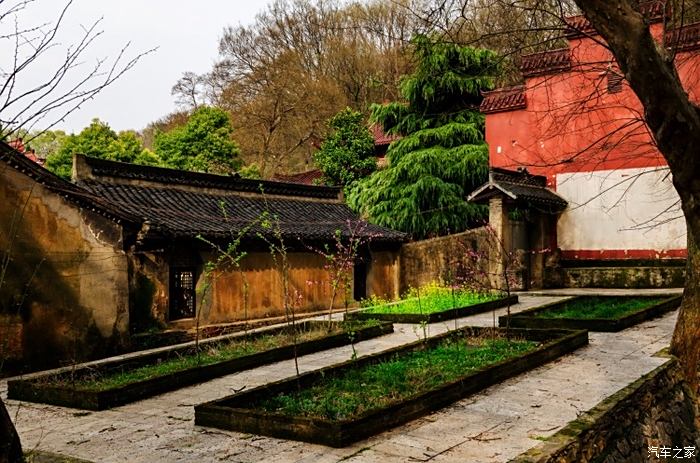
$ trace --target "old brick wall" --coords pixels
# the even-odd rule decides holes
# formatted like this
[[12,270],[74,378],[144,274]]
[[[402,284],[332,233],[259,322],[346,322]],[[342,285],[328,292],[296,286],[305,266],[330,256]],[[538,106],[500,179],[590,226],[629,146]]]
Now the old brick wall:
[[[682,378],[678,362],[672,359],[599,404],[537,447],[514,459],[510,463],[604,463],[660,461],[671,461],[667,459],[656,460],[649,457],[649,446],[686,447],[690,445],[700,449],[700,438],[697,401]],[[698,457],[672,461],[698,461]]]

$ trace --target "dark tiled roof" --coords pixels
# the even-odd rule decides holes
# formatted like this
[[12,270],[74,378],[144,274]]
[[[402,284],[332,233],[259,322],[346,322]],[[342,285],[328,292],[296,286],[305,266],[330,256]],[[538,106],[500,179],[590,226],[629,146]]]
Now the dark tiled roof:
[[91,170],[93,175],[100,177],[108,177],[159,182],[171,185],[179,185],[195,187],[223,189],[233,191],[258,193],[262,190],[267,194],[297,196],[322,199],[336,199],[340,191],[337,187],[305,185],[294,183],[246,179],[241,178],[237,175],[229,176],[192,172],[165,168],[138,165],[104,160],[86,157],[82,157]]
[[22,154],[7,144],[0,141],[0,161],[21,172],[41,184],[46,188],[80,207],[93,211],[116,222],[137,225],[141,222],[139,218],[108,202],[94,195],[90,192],[57,176]]
[[[203,190],[199,192],[189,189],[130,184],[118,184],[87,179],[82,184],[86,189],[148,222],[150,234],[171,238],[204,236],[211,238],[230,238],[231,234],[243,231],[252,224],[257,224],[266,211],[279,222],[280,230],[285,238],[316,240],[332,239],[337,229],[347,235],[351,228],[360,229],[363,235],[371,237],[373,241],[403,241],[403,233],[368,224],[358,227],[358,217],[343,203],[336,201],[324,201],[236,194],[232,193],[215,193]],[[256,237],[258,233],[266,233],[265,229],[255,225],[248,231],[248,236]]]
[[323,177],[323,173],[318,169],[314,169],[309,171],[293,174],[286,175],[282,174],[278,174],[274,175],[273,180],[290,183],[309,185],[314,185],[316,181],[321,179]]
[[380,125],[375,123],[370,127],[370,131],[372,132],[374,139],[375,146],[381,146],[388,145],[394,141],[398,140],[402,138],[400,135],[390,135],[385,133],[383,129]]
[[488,182],[470,194],[467,200],[475,202],[482,202],[494,196],[500,195],[505,196],[514,201],[525,203],[543,212],[550,213],[558,213],[563,211],[568,205],[567,201],[554,192],[546,188],[546,178],[542,176],[532,175],[525,171],[519,172],[493,168],[490,172]]
[[695,23],[683,27],[667,31],[665,35],[665,42],[666,46],[676,51],[688,51],[700,48],[700,23]]
[[480,111],[485,114],[526,108],[527,105],[524,90],[524,85],[499,89],[488,92],[483,92],[484,99],[483,99],[480,107]]
[[521,71],[524,77],[529,77],[559,72],[570,69],[571,65],[571,56],[569,47],[527,55],[522,56],[521,67]]
[[[597,32],[590,23],[583,15],[565,18],[567,25],[566,37],[573,38],[593,35],[597,35]],[[669,12],[665,5],[667,2],[657,0],[642,2],[639,5],[640,11],[648,21],[653,22],[661,21],[668,17]]]

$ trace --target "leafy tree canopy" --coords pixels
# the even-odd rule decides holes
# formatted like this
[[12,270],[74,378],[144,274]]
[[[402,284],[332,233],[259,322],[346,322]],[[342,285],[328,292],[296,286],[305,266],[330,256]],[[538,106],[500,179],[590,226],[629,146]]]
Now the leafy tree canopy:
[[186,124],[166,132],[157,133],[155,137],[154,149],[165,165],[178,169],[224,174],[235,172],[241,167],[238,145],[232,139],[233,130],[229,116],[224,110],[214,107],[202,106],[193,111]]
[[259,165],[255,163],[251,163],[251,164],[244,166],[238,171],[239,175],[243,178],[254,179],[262,179],[262,174]]
[[59,149],[47,157],[46,167],[50,170],[63,178],[70,179],[72,168],[72,159],[74,154],[78,153],[97,158],[132,163],[158,165],[160,160],[152,153],[145,151],[137,134],[132,131],[126,131],[118,134],[105,123],[94,118],[90,125],[76,135],[72,134],[62,139]]
[[372,119],[383,126],[386,133],[403,135],[403,139],[393,142],[387,153],[389,166],[360,181],[348,192],[348,201],[351,206],[375,223],[409,233],[418,238],[462,231],[486,218],[487,208],[465,202],[465,195],[486,181],[488,172],[488,150],[484,140],[484,119],[478,110],[482,91],[492,89],[499,70],[497,55],[488,50],[437,42],[425,36],[417,36],[412,40],[416,61],[416,71],[402,80],[401,91],[405,101],[372,106]]
[[377,161],[374,152],[374,139],[364,122],[362,114],[347,107],[331,118],[328,123],[330,134],[322,143],[319,151],[314,154],[314,160],[323,173],[325,183],[342,186],[349,185],[355,181],[372,173],[376,168]]

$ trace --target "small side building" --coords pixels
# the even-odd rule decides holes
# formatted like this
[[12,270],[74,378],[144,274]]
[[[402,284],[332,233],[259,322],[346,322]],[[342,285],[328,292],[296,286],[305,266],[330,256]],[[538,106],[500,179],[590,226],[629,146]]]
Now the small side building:
[[[133,322],[148,322],[145,317],[166,325],[179,321],[178,326],[192,324],[198,311],[200,324],[216,324],[284,315],[284,280],[280,270],[282,255],[270,253],[270,241],[277,243],[280,237],[287,249],[289,296],[300,313],[328,308],[331,296],[329,272],[326,259],[317,251],[334,250],[336,232],[346,240],[353,236],[367,243],[360,249],[354,266],[350,294],[355,301],[370,296],[395,297],[398,290],[398,251],[404,238],[404,234],[363,222],[345,205],[340,188],[254,180],[111,162],[77,155],[74,164],[74,182],[97,197],[141,218],[143,226],[130,253],[130,286]],[[205,268],[220,256],[216,248],[223,249],[239,237],[241,241],[238,251],[245,253],[240,270],[233,268],[215,272],[207,279]],[[244,305],[245,280],[249,286],[247,311]],[[268,229],[261,226],[261,220],[269,221]],[[342,306],[342,294],[336,297]]]

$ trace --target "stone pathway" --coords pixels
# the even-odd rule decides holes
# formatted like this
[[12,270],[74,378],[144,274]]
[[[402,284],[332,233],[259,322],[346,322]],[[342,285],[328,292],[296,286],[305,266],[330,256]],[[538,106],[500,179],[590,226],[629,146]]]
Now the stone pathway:
[[[503,462],[538,444],[541,438],[552,434],[600,401],[665,362],[652,355],[669,344],[676,316],[674,312],[618,333],[590,333],[590,345],[533,371],[518,376],[458,402],[440,411],[343,449],[198,427],[193,424],[193,405],[225,396],[242,387],[250,388],[294,375],[294,363],[290,360],[230,375],[197,385],[103,412],[89,412],[45,405],[6,401],[26,449],[39,449],[100,462],[152,463],[157,462],[257,462],[272,461],[276,463],[335,462]],[[358,355],[364,355],[416,340],[422,336],[422,330],[411,325],[396,325],[396,333],[357,344]],[[300,357],[300,366],[304,372],[350,359],[352,349],[348,346]],[[558,297],[521,295],[521,302],[511,310],[518,311],[562,299]],[[458,325],[492,325],[492,314],[488,313],[458,319]],[[454,328],[454,320],[428,325],[429,334],[434,335]],[[6,380],[0,383],[0,393],[6,398]],[[579,294],[592,293],[596,290],[580,290]]]

